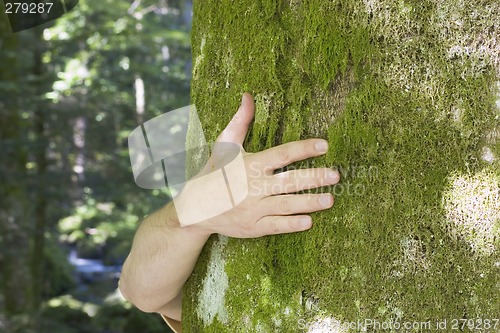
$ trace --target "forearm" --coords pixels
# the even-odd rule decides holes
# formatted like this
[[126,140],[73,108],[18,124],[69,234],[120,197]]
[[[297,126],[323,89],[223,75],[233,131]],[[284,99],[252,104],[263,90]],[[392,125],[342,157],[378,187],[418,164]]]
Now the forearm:
[[175,317],[179,317],[174,313],[179,311],[182,287],[190,275],[209,234],[193,227],[180,227],[173,204],[169,203],[161,209],[145,219],[137,231],[130,254],[124,264],[119,285],[123,296],[144,312],[158,312]]

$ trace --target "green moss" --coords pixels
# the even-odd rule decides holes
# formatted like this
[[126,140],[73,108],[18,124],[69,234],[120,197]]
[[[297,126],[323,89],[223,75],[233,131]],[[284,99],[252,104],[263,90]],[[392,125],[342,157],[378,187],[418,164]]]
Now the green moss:
[[[249,151],[257,151],[280,143],[311,137],[328,138],[331,148],[326,156],[296,164],[303,167],[320,166],[338,167],[342,175],[341,184],[320,190],[336,194],[335,208],[313,214],[314,226],[309,232],[247,240],[229,239],[224,251],[226,271],[229,283],[225,298],[228,323],[217,320],[207,327],[196,311],[214,242],[209,241],[185,290],[183,322],[190,332],[306,332],[308,324],[376,319],[380,321],[418,321],[459,318],[494,318],[500,311],[498,276],[500,272],[498,197],[500,171],[498,86],[500,67],[498,37],[494,33],[500,7],[499,1],[391,1],[387,0],[303,1],[195,1],[193,36],[194,78],[192,84],[192,95],[209,141],[215,138],[237,109],[243,91],[254,93],[257,109],[256,118],[244,147]],[[492,158],[484,158],[486,148]]]

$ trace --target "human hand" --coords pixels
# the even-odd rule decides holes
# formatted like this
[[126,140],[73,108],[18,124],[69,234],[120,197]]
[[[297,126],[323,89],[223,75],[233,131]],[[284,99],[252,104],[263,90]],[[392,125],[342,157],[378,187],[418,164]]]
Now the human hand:
[[[238,179],[242,182],[238,187],[245,196],[242,201],[219,215],[205,219],[201,218],[199,222],[185,226],[206,234],[216,233],[237,238],[250,238],[268,235],[308,230],[312,224],[311,217],[305,214],[329,208],[333,205],[333,197],[331,193],[315,194],[290,194],[296,192],[336,184],[339,180],[338,172],[329,168],[317,168],[293,170],[274,174],[274,171],[294,162],[325,154],[328,148],[327,141],[320,139],[309,139],[284,144],[256,153],[249,153],[242,151],[244,170],[245,179]],[[193,203],[209,200],[216,202],[218,193],[214,193],[215,173],[209,174],[217,160],[224,160],[223,152],[214,153],[201,173],[210,177],[199,177],[197,182],[188,181],[178,198],[175,199],[175,206],[179,216],[180,212],[202,216],[209,213],[193,208]],[[216,140],[216,144],[229,143],[235,145],[242,150],[242,145],[253,117],[255,108],[252,96],[245,92],[240,107],[230,122]]]

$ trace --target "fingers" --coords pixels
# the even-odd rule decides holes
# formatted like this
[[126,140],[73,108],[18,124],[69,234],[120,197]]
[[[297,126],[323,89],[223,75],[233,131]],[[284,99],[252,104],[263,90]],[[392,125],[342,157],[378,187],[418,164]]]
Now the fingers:
[[242,145],[248,131],[249,126],[254,116],[254,111],[255,107],[254,103],[253,98],[250,94],[244,92],[241,104],[238,110],[229,123],[219,136],[216,141],[219,142],[229,142],[237,144]]
[[250,182],[251,193],[255,195],[273,195],[297,192],[325,186],[333,185],[337,183],[340,177],[338,171],[328,168],[315,168],[313,169],[300,169],[288,171],[276,174],[277,175],[268,176],[263,180],[261,179]]
[[322,194],[314,194],[292,195],[283,195],[266,197],[266,198],[260,201],[262,212],[266,215],[288,215],[304,213],[309,213],[330,208],[333,204],[334,200],[332,194],[328,193]]
[[299,216],[267,216],[262,218],[256,222],[255,227],[254,233],[255,233],[254,237],[258,237],[268,235],[287,233],[302,231],[309,229],[312,225],[312,221],[310,216],[304,215]]
[[285,166],[293,162],[321,155],[327,152],[328,148],[328,142],[322,139],[308,139],[306,140],[298,141],[286,143],[266,150],[258,153],[253,154],[250,158],[252,162],[256,162],[267,167],[272,174],[272,171]]

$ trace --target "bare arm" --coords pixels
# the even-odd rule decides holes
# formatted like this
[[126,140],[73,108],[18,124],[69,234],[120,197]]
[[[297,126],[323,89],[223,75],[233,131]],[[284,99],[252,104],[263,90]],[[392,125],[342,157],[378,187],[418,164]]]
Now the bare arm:
[[122,276],[119,282],[119,287],[124,297],[144,312],[157,312],[179,321],[181,316],[181,294],[182,288],[192,271],[199,255],[210,233],[191,227],[180,227],[173,204],[169,203],[145,219],[137,231],[131,251],[123,267]]
[[[124,265],[119,285],[123,296],[144,312],[157,312],[179,321],[181,316],[182,288],[192,271],[199,255],[209,236],[214,233],[240,238],[259,237],[267,235],[303,231],[309,229],[312,224],[311,217],[303,214],[329,208],[333,205],[333,197],[330,193],[320,194],[289,194],[299,191],[337,183],[339,179],[339,173],[328,168],[292,170],[274,175],[274,170],[281,168],[293,162],[324,154],[328,150],[326,141],[319,139],[310,139],[285,144],[254,154],[244,153],[247,180],[250,189],[243,202],[222,214],[195,224],[181,227],[174,204],[170,203],[144,220],[137,232],[131,251]],[[219,142],[230,142],[241,146],[243,142],[254,114],[254,103],[250,95],[245,94],[240,108],[218,139]],[[187,200],[204,189],[192,185],[188,182],[180,195],[181,200]]]

